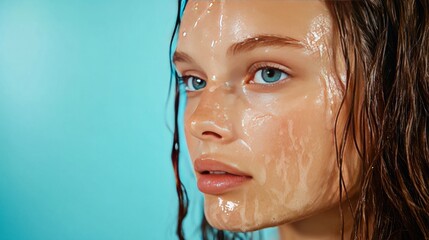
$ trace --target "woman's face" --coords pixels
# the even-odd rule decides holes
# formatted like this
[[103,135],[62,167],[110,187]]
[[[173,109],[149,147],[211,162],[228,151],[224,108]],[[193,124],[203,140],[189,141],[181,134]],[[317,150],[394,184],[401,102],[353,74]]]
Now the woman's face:
[[[183,17],[177,49],[174,59],[178,72],[182,77],[188,91],[185,118],[185,132],[191,158],[194,166],[199,188],[205,195],[205,214],[210,224],[216,228],[237,231],[248,231],[300,220],[338,206],[338,172],[334,142],[334,122],[343,94],[342,90],[343,84],[333,72],[331,17],[322,1],[235,0],[221,1],[207,1],[195,0],[188,3]],[[346,161],[343,166],[348,190],[357,185],[358,180],[355,173],[360,172],[355,161]]]

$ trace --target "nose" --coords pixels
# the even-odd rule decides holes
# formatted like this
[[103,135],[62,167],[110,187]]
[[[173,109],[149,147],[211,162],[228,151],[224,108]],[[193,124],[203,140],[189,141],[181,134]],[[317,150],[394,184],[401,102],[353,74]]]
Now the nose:
[[234,109],[234,101],[231,96],[215,89],[216,91],[205,93],[201,97],[200,101],[194,112],[192,112],[187,123],[191,134],[195,137],[205,141],[212,141],[226,143],[233,141],[234,136],[232,120]]

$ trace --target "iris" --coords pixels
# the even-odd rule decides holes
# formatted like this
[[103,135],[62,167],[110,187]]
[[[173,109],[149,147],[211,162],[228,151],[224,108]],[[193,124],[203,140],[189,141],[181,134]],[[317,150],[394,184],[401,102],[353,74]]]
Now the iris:
[[255,73],[254,82],[257,83],[262,84],[273,83],[277,82],[283,79],[288,77],[288,75],[284,72],[278,69],[274,68],[264,68],[259,70]]
[[192,76],[186,76],[188,77],[183,77],[182,80],[185,84],[186,86],[186,90],[189,91],[197,91],[203,89],[205,86],[206,88],[207,83],[206,81],[200,78]]

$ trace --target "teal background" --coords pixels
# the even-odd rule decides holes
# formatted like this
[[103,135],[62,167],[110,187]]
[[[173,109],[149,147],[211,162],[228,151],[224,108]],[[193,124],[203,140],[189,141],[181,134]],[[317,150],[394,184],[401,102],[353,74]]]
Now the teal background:
[[176,200],[173,175],[170,163],[171,134],[167,128],[172,119],[171,104],[166,106],[169,82],[168,47],[176,12],[176,1],[170,0],[145,1],[139,0],[36,0],[32,1],[0,0],[0,240],[41,239],[45,240],[80,239],[174,239],[174,228],[176,213]]
[[[173,108],[172,99],[168,99],[170,75],[169,62],[169,43],[176,16],[176,0],[145,1],[141,0],[0,0],[0,240],[101,240],[176,239],[175,231],[177,204],[173,174],[170,157],[172,134],[167,126],[173,127]],[[190,215],[185,222],[186,239],[201,239],[197,229],[202,215],[202,198],[197,189],[186,150],[181,155],[182,176],[191,200]],[[182,138],[182,150],[187,148]],[[181,101],[181,112],[186,104]]]

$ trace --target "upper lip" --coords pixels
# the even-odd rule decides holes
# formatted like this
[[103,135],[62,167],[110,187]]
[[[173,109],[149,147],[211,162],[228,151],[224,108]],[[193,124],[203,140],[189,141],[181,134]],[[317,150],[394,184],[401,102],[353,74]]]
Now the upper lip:
[[201,157],[196,159],[194,163],[194,167],[195,171],[201,174],[202,174],[215,171],[225,172],[231,174],[239,176],[242,176],[251,177],[250,175],[238,169],[237,168],[221,162],[212,158],[205,157]]

